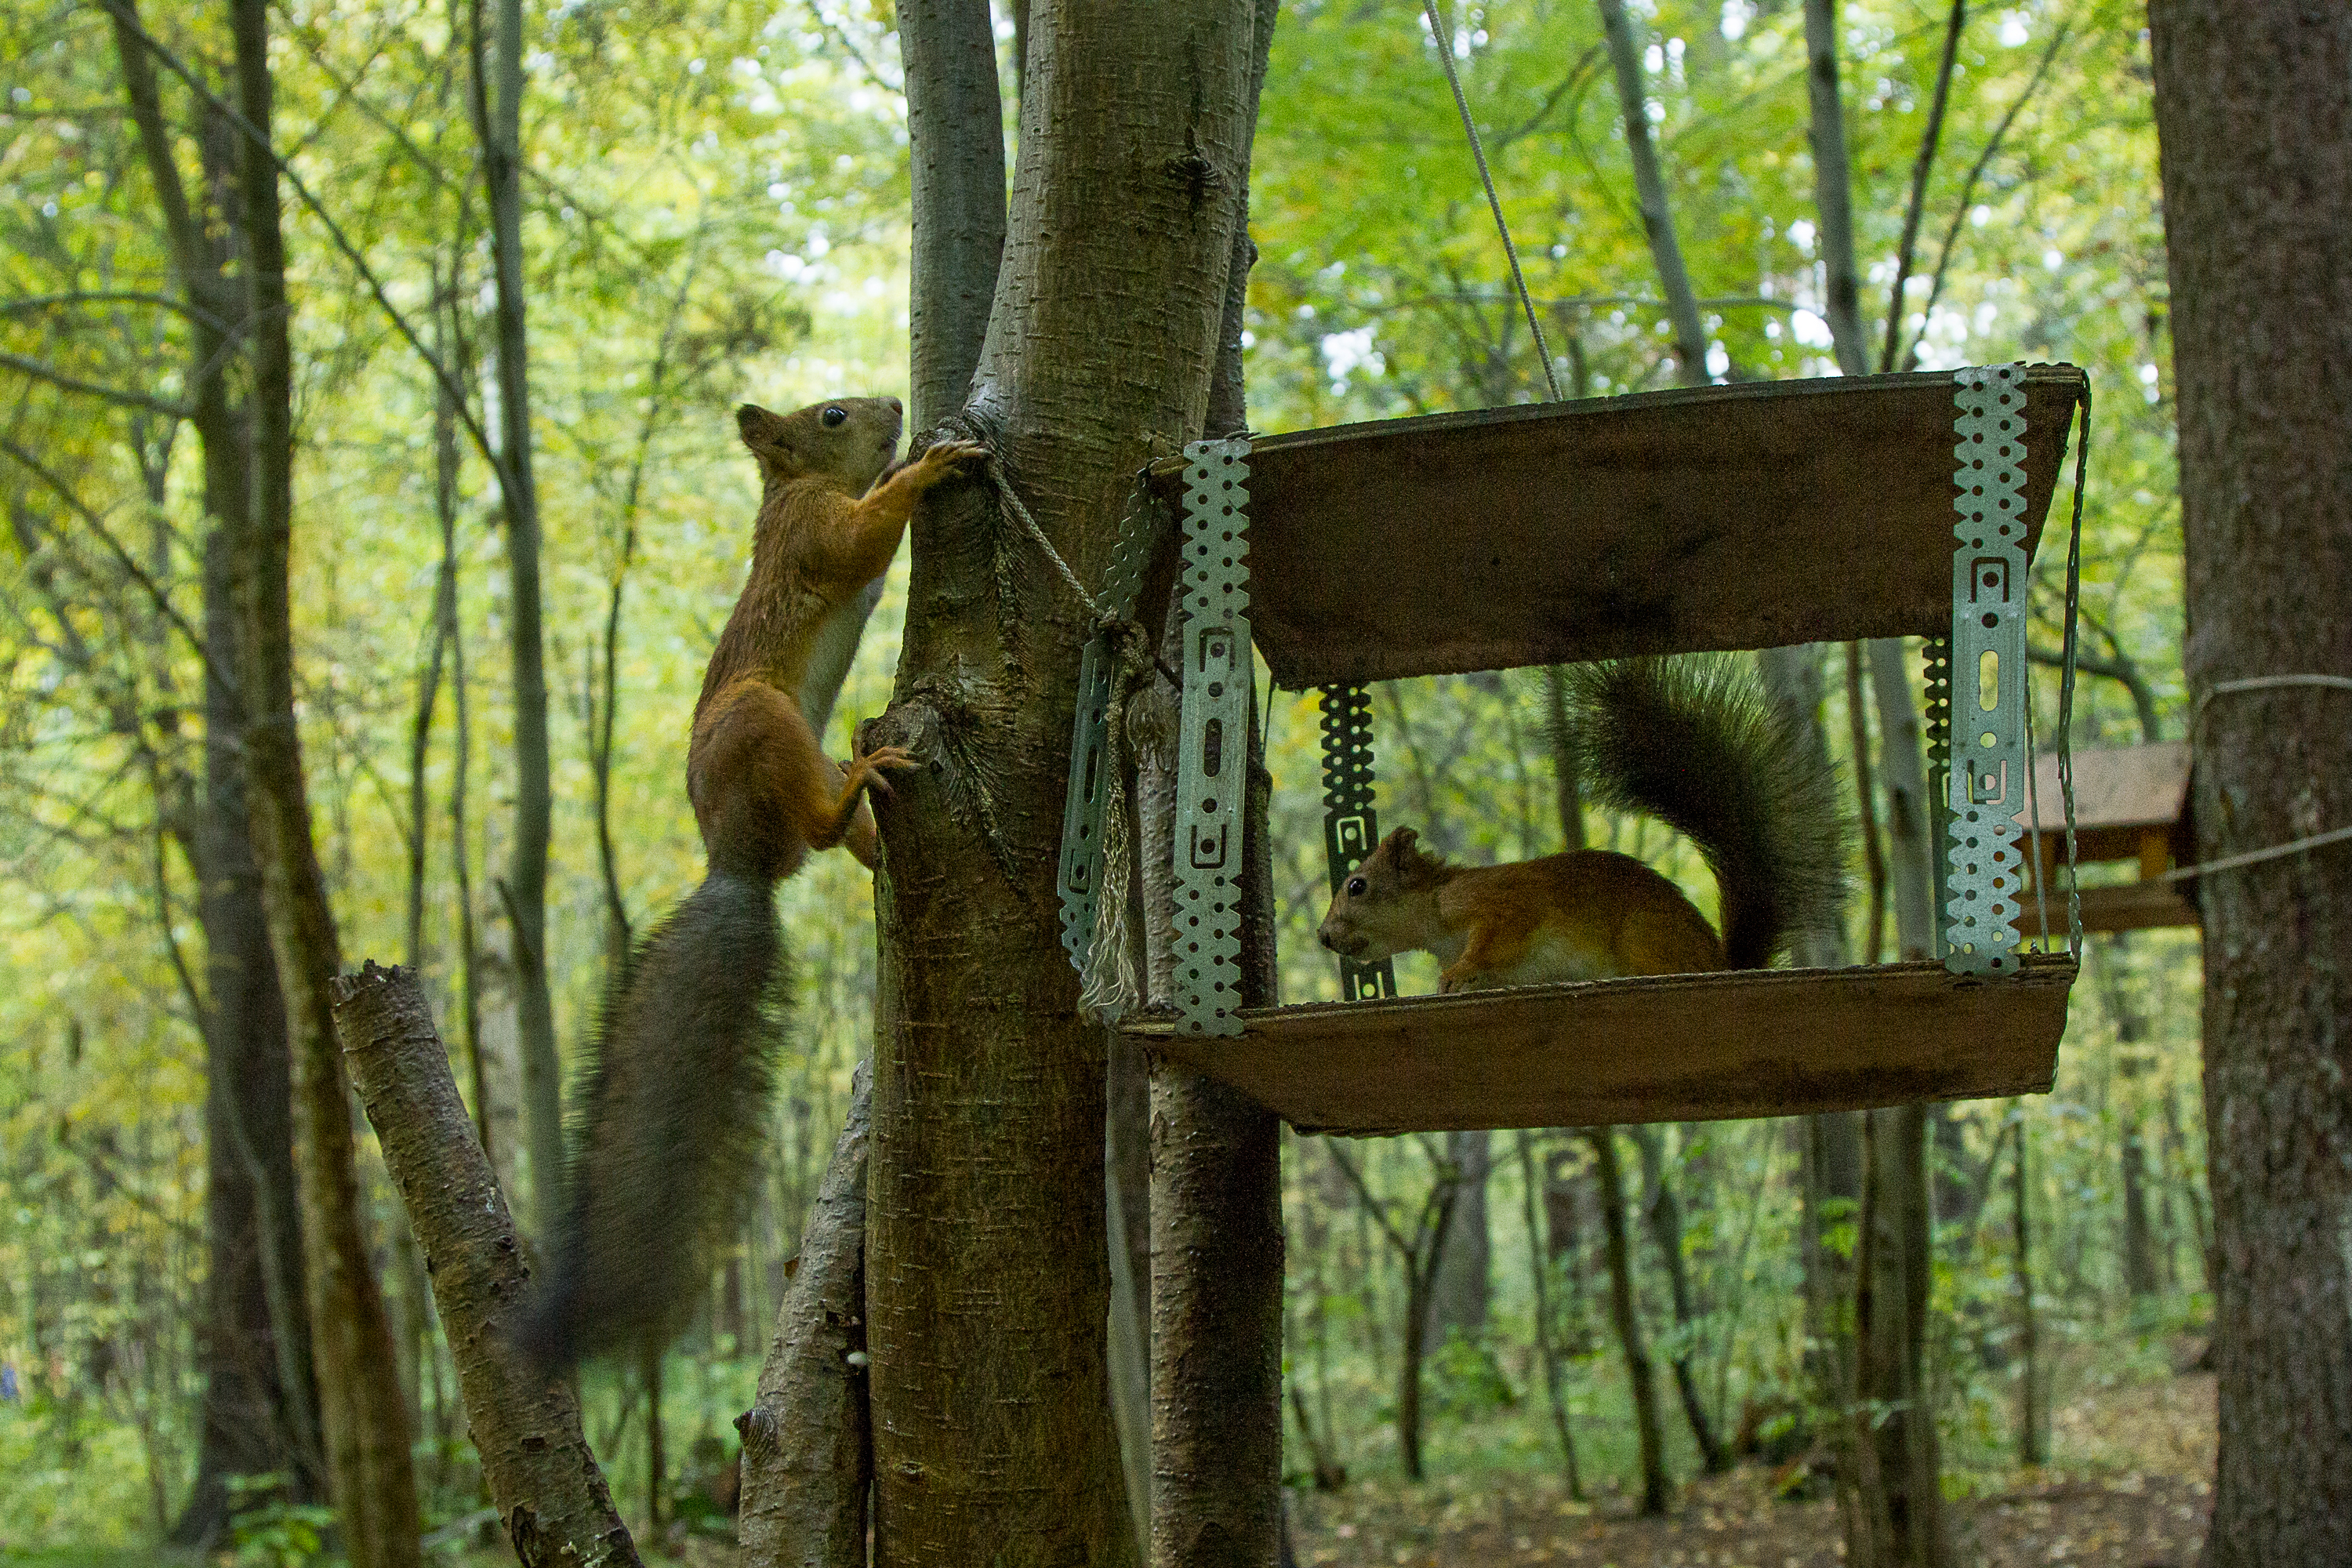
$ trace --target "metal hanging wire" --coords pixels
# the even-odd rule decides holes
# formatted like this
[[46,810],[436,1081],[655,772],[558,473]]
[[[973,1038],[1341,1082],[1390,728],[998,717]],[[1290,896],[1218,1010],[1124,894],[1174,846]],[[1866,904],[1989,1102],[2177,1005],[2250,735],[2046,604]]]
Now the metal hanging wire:
[[1518,256],[1500,205],[1493,177],[1456,70],[1453,37],[1435,0],[1423,0],[1423,8],[1508,261],[1511,277],[1538,351],[1547,384],[1553,402],[1564,401],[1543,330],[1527,286]]

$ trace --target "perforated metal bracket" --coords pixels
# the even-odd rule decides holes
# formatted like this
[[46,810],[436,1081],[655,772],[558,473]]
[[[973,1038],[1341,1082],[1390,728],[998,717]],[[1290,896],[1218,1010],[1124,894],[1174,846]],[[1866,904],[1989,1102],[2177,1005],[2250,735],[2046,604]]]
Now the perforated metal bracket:
[[2030,770],[2025,721],[2026,605],[2028,588],[2024,509],[2026,403],[2022,366],[1966,367],[1955,373],[1955,536],[1951,666],[1952,740],[1947,798],[1950,809],[1946,887],[1946,965],[1956,973],[1985,975],[2016,972],[2021,830],[2013,819],[2024,806]]
[[[1369,689],[1360,685],[1330,685],[1320,688],[1326,844],[1330,889],[1336,897],[1349,874],[1380,842],[1373,804],[1373,755]],[[1341,956],[1339,962],[1343,996],[1349,1001],[1398,994],[1391,959],[1365,963]]]
[[1249,624],[1246,514],[1249,440],[1238,437],[1186,447],[1182,591],[1185,615],[1175,844],[1176,1002],[1181,1033],[1229,1037],[1239,1035],[1241,881],[1248,712],[1253,670]]
[[[1934,910],[1944,910],[1948,901],[1948,878],[1953,819],[1949,805],[1950,793],[1952,642],[1948,636],[1926,638],[1923,649],[1923,725],[1926,743],[1927,784],[1935,852],[1931,858]],[[1939,919],[1936,925],[1936,952],[1940,960],[1948,952],[1945,922]]]
[[[1057,880],[1062,944],[1081,973],[1095,925],[1103,864],[1103,836],[1108,790],[1119,783],[1105,776],[1108,707],[1118,659],[1109,630],[1098,627],[1082,652]],[[1105,614],[1116,620],[1131,616],[1144,573],[1160,533],[1161,513],[1148,487],[1139,481],[1136,498],[1124,518],[1097,599]]]

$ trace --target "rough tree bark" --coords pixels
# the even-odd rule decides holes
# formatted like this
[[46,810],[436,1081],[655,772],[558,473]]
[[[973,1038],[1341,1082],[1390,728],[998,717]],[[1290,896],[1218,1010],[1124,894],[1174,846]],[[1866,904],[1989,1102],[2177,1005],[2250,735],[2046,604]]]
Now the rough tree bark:
[[[2352,8],[2298,0],[2152,0],[2149,10],[2169,266],[2186,554],[2189,688],[2203,700],[2194,787],[2200,860],[2278,845],[2352,822],[2352,782],[2342,766],[2352,711],[2345,692],[2305,686],[2214,695],[2217,682],[2352,667]],[[2204,877],[2205,1089],[2216,1245],[2220,1451],[2209,1563],[2352,1563],[2352,1051],[2345,1023],[2352,952],[2352,847],[2339,845]]]
[[[1150,1560],[1155,1568],[1273,1563],[1280,1550],[1282,1289],[1284,1249],[1280,1200],[1280,1125],[1274,1113],[1239,1091],[1163,1059],[1151,1074],[1151,1247],[1152,1477]],[[1265,826],[1271,783],[1257,750],[1260,731],[1251,722],[1244,827],[1242,1005],[1269,1005],[1276,994],[1270,851]]]
[[638,1559],[582,1432],[577,1401],[567,1380],[543,1377],[509,1342],[510,1312],[524,1300],[529,1272],[517,1226],[449,1073],[447,1056],[414,971],[372,963],[334,982],[334,1020],[350,1070],[426,1259],[470,1432],[495,1506],[522,1568],[635,1568]]
[[[984,340],[1006,230],[1005,161],[995,38],[987,0],[908,0],[896,10],[907,91],[912,178],[911,202],[909,429],[925,432],[964,405]],[[869,616],[885,589],[879,577],[840,612],[857,630],[824,639],[804,679],[801,704],[814,729],[822,736]]]
[[[1149,1331],[1148,1505],[1139,1510],[1148,1559],[1158,1567],[1275,1562],[1280,1553],[1282,1270],[1279,1121],[1260,1104],[1165,1060],[1150,1069],[1142,1099],[1149,1289],[1138,1290]],[[1148,745],[1139,743],[1139,875],[1150,1000],[1161,1004],[1173,998],[1173,859],[1177,691],[1156,677]],[[1253,247],[1247,233],[1247,158],[1275,17],[1274,0],[1257,0],[1245,94],[1241,200],[1227,256],[1204,429],[1222,436],[1247,426],[1241,343]],[[1270,790],[1253,701],[1244,765],[1241,1002],[1248,1006],[1277,1000],[1267,817]],[[1136,1126],[1115,1113],[1138,1110],[1128,1086],[1114,1081],[1114,1148],[1132,1159]],[[1181,613],[1171,604],[1163,626],[1162,663],[1182,665]]]
[[864,1568],[873,1458],[866,1371],[864,1247],[872,1078],[870,1060],[856,1068],[848,1114],[801,1239],[800,1262],[782,1302],[753,1407],[736,1422],[743,1440],[739,1537],[745,1568]]
[[289,580],[292,506],[291,348],[277,160],[272,148],[267,0],[232,0],[230,14],[237,68],[238,190],[248,254],[253,471],[249,504],[236,533],[236,606],[248,787],[270,939],[285,999],[291,1042],[295,1152],[323,1445],[347,1552],[357,1568],[408,1568],[418,1561],[419,1519],[404,1405],[396,1377],[394,1342],[361,1222],[348,1093],[336,1044],[329,988],[339,963],[336,931],[313,840],[295,714]]
[[155,68],[127,4],[113,30],[131,113],[160,208],[175,279],[191,306],[188,384],[202,460],[202,491],[206,527],[202,550],[204,780],[184,837],[199,882],[196,908],[206,947],[203,1032],[206,1058],[206,1304],[198,1346],[205,1375],[196,1475],[170,1537],[178,1545],[209,1545],[228,1518],[228,1476],[284,1473],[295,1501],[323,1496],[326,1483],[319,1436],[292,1150],[291,1068],[287,1026],[251,840],[241,746],[233,544],[251,495],[250,425],[230,385],[231,335],[239,331],[248,302],[234,273],[242,226],[233,204],[236,132],[209,105],[200,106],[201,198],[190,201],[163,111]]
[[[1127,1537],[1105,1377],[1104,1066],[1101,1036],[1076,1015],[1076,980],[1058,943],[1053,886],[1077,651],[1090,628],[1085,609],[982,484],[936,491],[918,514],[907,633],[893,709],[865,738],[908,745],[927,763],[879,805],[886,863],[877,883],[883,966],[869,1182],[867,1297],[877,1468],[877,1550],[881,1563],[1109,1562]],[[1033,12],[1013,219],[969,416],[1079,580],[1098,583],[1137,468],[1202,427],[1246,155],[1251,9],[1232,0],[1173,16],[1070,0]]]
[[535,1231],[543,1232],[552,1217],[564,1160],[560,1071],[547,971],[545,896],[551,812],[551,768],[540,579],[541,529],[532,467],[524,282],[522,275],[520,114],[523,47],[520,0],[496,0],[495,93],[486,80],[480,0],[474,0],[472,22],[473,104],[491,223],[500,440],[497,470],[506,525],[509,572],[508,620],[515,727],[516,809],[507,874],[499,886],[514,931],[515,984],[523,1083],[523,1112]]

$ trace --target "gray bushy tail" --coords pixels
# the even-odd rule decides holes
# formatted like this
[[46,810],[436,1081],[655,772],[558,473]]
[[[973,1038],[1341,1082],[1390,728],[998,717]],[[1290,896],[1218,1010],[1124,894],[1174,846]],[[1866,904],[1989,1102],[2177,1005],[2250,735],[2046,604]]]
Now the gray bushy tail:
[[1764,968],[1800,931],[1838,928],[1844,897],[1847,826],[1835,773],[1818,753],[1809,758],[1791,721],[1769,700],[1750,663],[1729,655],[1634,658],[1571,667],[1566,670],[1570,727],[1559,754],[1573,757],[1591,800],[1610,808],[1638,811],[1658,818],[1696,843],[1718,881],[1726,960],[1732,968]]
[[760,1152],[789,989],[789,974],[769,881],[713,871],[640,945],[604,1009],[576,1102],[573,1153],[541,1284],[516,1333],[517,1343],[546,1369],[562,1370],[599,1351],[667,1334],[700,1289],[710,1248],[735,1223]]

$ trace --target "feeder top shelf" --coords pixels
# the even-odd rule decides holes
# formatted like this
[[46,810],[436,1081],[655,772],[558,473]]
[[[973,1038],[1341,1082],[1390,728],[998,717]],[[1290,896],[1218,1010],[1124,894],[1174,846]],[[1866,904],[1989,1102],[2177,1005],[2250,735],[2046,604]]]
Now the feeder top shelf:
[[1958,977],[1932,962],[1839,970],[1769,970],[1628,979],[1245,1011],[1239,1038],[1183,1036],[1170,1022],[1130,1018],[1124,1029],[1171,1057],[1250,1094],[1302,1131],[1370,1135],[1400,1131],[1575,1126],[1807,1114],[1921,1101],[2044,1092],[2051,1087],[2075,963],[2065,955],[2029,955],[2016,974],[1991,981]]
[[[1254,637],[1278,683],[1290,689],[1652,653],[1763,647],[1821,640],[1946,633],[1951,622],[1955,384],[1946,373],[1738,384],[1298,431],[1255,442],[1248,465],[1250,611]],[[2068,428],[2087,379],[2071,364],[2027,368],[2026,551],[2030,560],[2058,479]],[[1181,463],[1153,469],[1171,497],[1181,491]]]

